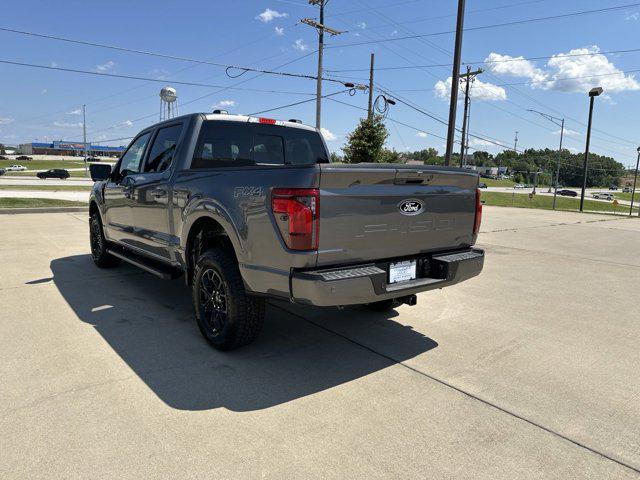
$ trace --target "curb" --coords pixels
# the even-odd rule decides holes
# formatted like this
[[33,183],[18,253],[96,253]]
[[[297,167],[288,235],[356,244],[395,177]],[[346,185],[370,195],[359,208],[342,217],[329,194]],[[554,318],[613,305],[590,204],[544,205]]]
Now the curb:
[[19,214],[42,213],[63,213],[84,212],[88,213],[88,205],[85,207],[53,207],[31,208],[0,208],[0,215],[7,214]]

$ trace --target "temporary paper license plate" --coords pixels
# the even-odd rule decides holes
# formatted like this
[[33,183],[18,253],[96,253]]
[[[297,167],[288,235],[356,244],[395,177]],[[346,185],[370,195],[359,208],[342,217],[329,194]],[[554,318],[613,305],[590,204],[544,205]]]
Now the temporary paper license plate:
[[391,263],[389,267],[389,284],[408,281],[416,279],[416,261],[414,260],[412,261],[406,261]]

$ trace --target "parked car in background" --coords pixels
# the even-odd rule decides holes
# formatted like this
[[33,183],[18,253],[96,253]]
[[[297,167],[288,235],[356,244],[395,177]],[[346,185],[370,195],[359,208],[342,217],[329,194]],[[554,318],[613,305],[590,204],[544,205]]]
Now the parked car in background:
[[609,188],[610,191],[614,191],[618,190],[618,187],[615,185],[611,185]]
[[92,156],[90,157],[86,157],[85,160],[87,162],[100,162],[100,159],[96,157]]
[[41,179],[53,178],[66,179],[70,177],[70,175],[68,171],[64,169],[52,169],[37,173],[37,177]]
[[8,158],[6,156],[2,155],[0,155],[0,160],[8,160]]
[[5,174],[6,170],[2,168],[0,168],[0,176],[4,174]]
[[611,201],[614,199],[613,195],[609,193],[603,192],[596,192],[591,196],[596,199],[601,199]]
[[517,189],[524,189],[525,187],[525,185],[521,184],[517,184],[512,188]]
[[481,182],[478,184],[478,188],[485,189],[487,188],[487,184],[483,182]]
[[33,158],[25,155],[21,155],[17,157],[16,156],[16,160],[23,161],[31,161],[32,159]]
[[558,190],[557,194],[563,196],[577,197],[577,192],[573,191],[574,190],[563,189],[562,190]]
[[27,168],[21,165],[17,164],[12,164],[14,165],[11,165],[4,170],[9,171],[23,171],[27,170]]
[[627,186],[628,187],[624,187],[623,192],[624,193],[630,193],[632,192],[632,188]]

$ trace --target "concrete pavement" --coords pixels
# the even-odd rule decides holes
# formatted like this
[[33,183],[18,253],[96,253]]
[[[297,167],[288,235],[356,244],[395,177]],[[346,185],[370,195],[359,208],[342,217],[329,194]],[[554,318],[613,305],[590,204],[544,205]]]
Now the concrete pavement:
[[309,309],[278,302],[270,304],[264,331],[255,344],[230,354],[209,349],[195,328],[188,291],[181,281],[164,282],[127,266],[102,271],[93,266],[88,251],[86,214],[6,215],[0,220],[0,306],[0,445],[2,478],[482,478],[640,479],[640,368],[637,288],[640,283],[640,224],[639,220],[573,213],[486,207],[480,243],[488,251],[485,272],[464,284],[420,295],[417,307],[402,307],[390,314],[375,314],[363,308]]
[[0,198],[4,197],[7,198],[40,198],[64,200],[79,201],[88,203],[90,191],[69,191],[61,190],[57,191],[51,190],[4,190],[0,189]]

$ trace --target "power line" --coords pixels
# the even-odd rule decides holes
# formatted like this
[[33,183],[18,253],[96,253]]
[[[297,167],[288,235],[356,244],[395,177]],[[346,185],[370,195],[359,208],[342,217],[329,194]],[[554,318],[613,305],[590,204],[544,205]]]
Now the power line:
[[[518,57],[502,60],[486,61],[471,61],[461,62],[465,65],[488,65],[504,63],[541,60],[556,58],[562,58],[581,57],[612,54],[618,54],[635,53],[640,52],[640,48],[633,48],[635,49],[615,50],[575,54],[558,54],[547,56],[525,57]],[[416,65],[409,65],[386,67],[377,67],[375,71],[398,70],[412,69],[433,68],[442,68],[452,66],[452,63],[442,63],[438,64]],[[330,69],[324,70],[328,73],[338,73],[359,72],[368,71],[368,68],[352,69]]]
[[[464,32],[476,31],[515,25],[519,25],[566,18],[591,14],[602,13],[640,6],[640,3],[634,3],[619,6],[574,12],[550,16],[531,18],[508,22],[465,28]],[[450,34],[455,33],[455,30],[445,30],[447,31],[434,32],[423,34],[419,34],[407,36],[387,38],[378,40],[338,44],[328,46],[325,48],[339,48],[379,43],[394,42],[398,41]]]
[[[225,68],[225,73],[231,78],[236,78],[248,72],[252,72],[299,78],[317,80],[317,76],[284,72],[279,72],[216,62],[206,60],[180,56],[136,49],[80,40],[28,31],[13,29],[5,27],[0,27],[1,31],[30,36],[69,43],[114,50],[124,52],[173,60],[184,61],[192,63],[220,67]],[[238,75],[234,76],[229,73],[233,70],[239,70],[243,72]],[[329,81],[343,84],[344,82],[338,80],[326,79]]]
[[[86,70],[61,67],[46,65],[35,64],[5,60],[0,59],[0,63],[25,67],[52,70],[105,77],[136,80],[141,80],[150,82],[165,83],[169,83],[179,85],[213,88],[222,88],[234,90],[252,91],[262,93],[277,93],[297,95],[312,95],[311,93],[305,92],[298,92],[242,88],[238,87],[190,82],[167,79],[159,79],[148,77],[118,74],[103,72],[97,72]],[[263,74],[268,72],[259,72]]]

